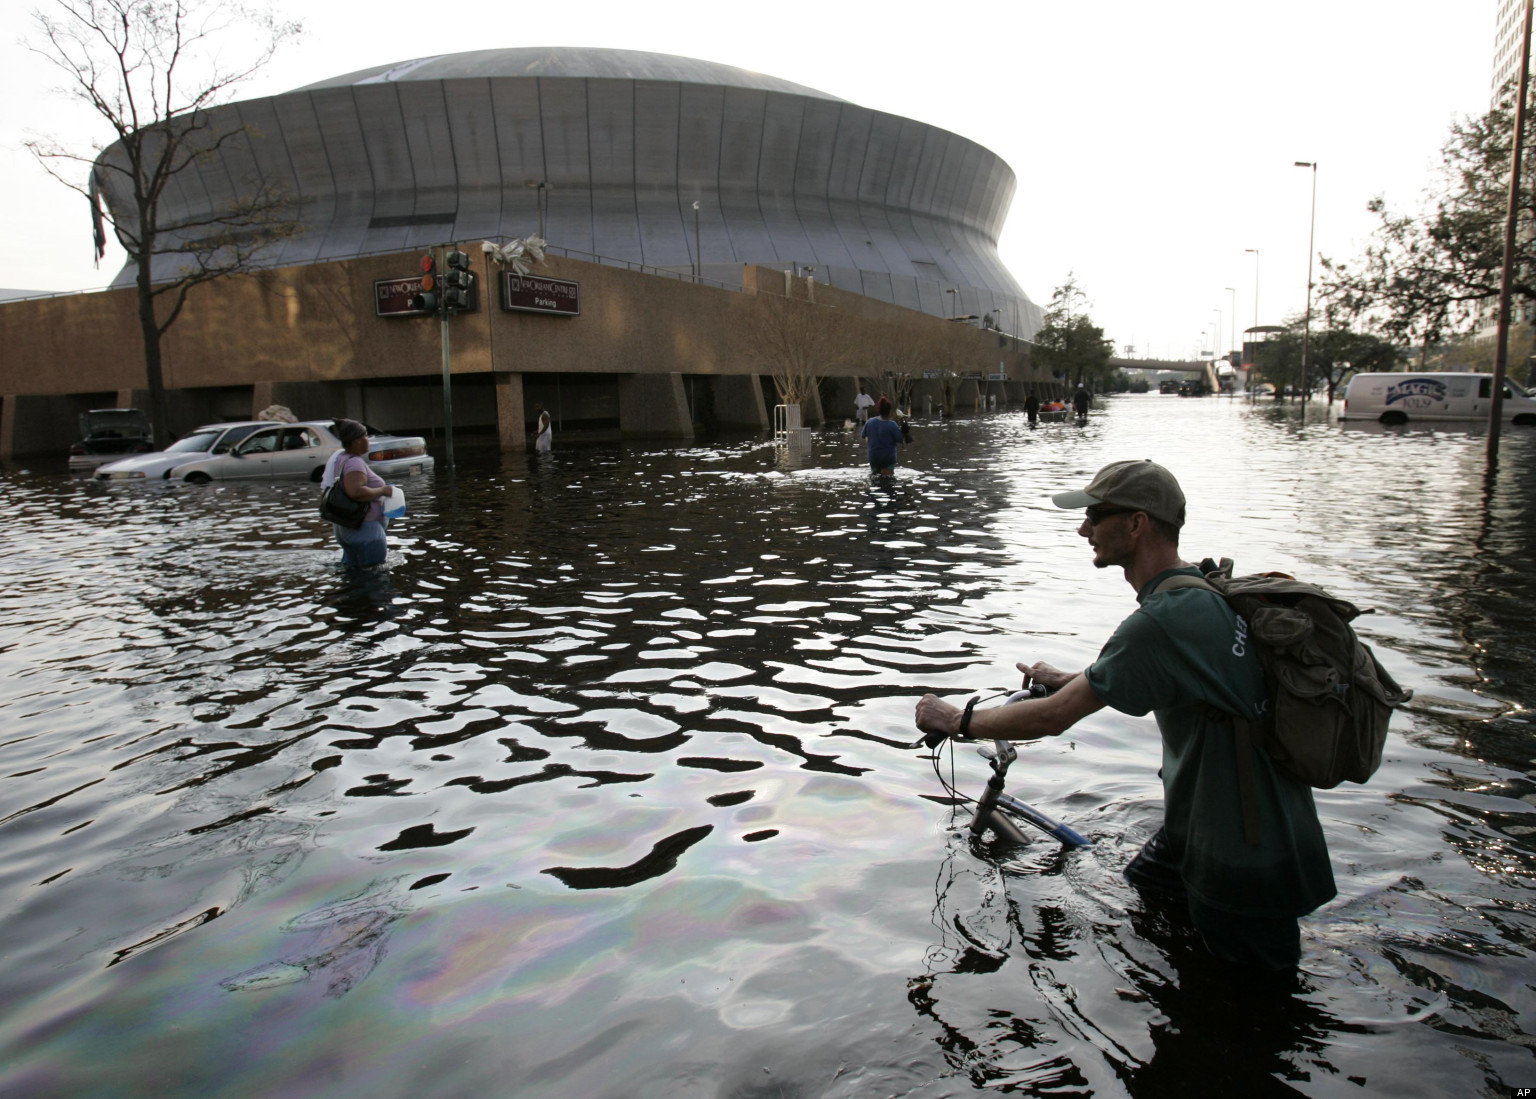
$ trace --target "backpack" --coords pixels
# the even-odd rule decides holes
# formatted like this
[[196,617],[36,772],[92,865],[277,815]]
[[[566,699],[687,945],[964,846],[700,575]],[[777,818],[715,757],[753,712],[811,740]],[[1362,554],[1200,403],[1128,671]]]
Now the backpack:
[[1231,577],[1232,561],[1224,557],[1219,567],[1208,558],[1199,565],[1205,577],[1175,576],[1162,581],[1152,593],[1195,586],[1220,594],[1248,626],[1248,634],[1264,671],[1268,696],[1263,715],[1256,723],[1213,708],[1209,715],[1235,728],[1245,839],[1249,844],[1258,844],[1258,823],[1249,744],[1261,748],[1281,771],[1316,788],[1330,789],[1345,781],[1364,784],[1380,766],[1391,710],[1410,699],[1413,692],[1400,687],[1348,624],[1362,612],[1350,603],[1280,572]]

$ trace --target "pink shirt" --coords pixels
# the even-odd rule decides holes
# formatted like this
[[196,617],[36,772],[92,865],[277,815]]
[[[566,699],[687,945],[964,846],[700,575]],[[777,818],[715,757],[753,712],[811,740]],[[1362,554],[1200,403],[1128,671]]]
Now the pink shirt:
[[[363,458],[353,455],[346,455],[344,451],[339,451],[337,455],[344,455],[340,459],[334,458],[328,464],[322,487],[327,488],[334,480],[344,480],[346,473],[361,470],[366,476],[365,484],[371,488],[382,487],[387,483],[371,469]],[[384,517],[383,496],[370,501],[365,517],[365,521],[382,521]]]

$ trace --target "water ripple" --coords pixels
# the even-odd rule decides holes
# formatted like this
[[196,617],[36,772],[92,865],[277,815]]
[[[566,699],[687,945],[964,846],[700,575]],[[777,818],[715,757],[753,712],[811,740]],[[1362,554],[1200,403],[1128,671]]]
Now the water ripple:
[[[1511,432],[1499,478],[1485,487],[1477,432],[1300,425],[1292,409],[1148,397],[1119,399],[1087,425],[1028,428],[1017,413],[921,426],[896,478],[869,478],[853,438],[829,431],[807,457],[754,443],[499,457],[470,449],[458,474],[418,482],[384,569],[343,574],[305,485],[117,486],[8,472],[0,505],[0,817],[4,1094],[158,1095],[459,1095],[517,1084],[522,1095],[994,1093],[1171,1095],[1198,1064],[1212,1094],[1344,1080],[1374,1092],[1461,1094],[1528,1082],[1532,1039],[1536,781],[1530,735],[1536,566],[1531,432]],[[1358,624],[1394,676],[1419,691],[1371,784],[1317,793],[1342,895],[1305,923],[1305,990],[1286,1004],[1231,1013],[1188,932],[1143,908],[1118,873],[1161,816],[1157,737],[1147,721],[1105,711],[1063,737],[1025,746],[1009,781],[1021,797],[1089,834],[1097,845],[1071,854],[1039,839],[1018,850],[972,839],[910,741],[912,702],[925,690],[958,696],[1015,685],[1017,659],[1084,666],[1132,603],[1117,570],[1093,571],[1073,523],[1047,497],[1126,455],[1158,457],[1178,471],[1191,502],[1184,552],[1300,574],[1374,610]],[[959,755],[961,788],[980,788],[981,761]]]

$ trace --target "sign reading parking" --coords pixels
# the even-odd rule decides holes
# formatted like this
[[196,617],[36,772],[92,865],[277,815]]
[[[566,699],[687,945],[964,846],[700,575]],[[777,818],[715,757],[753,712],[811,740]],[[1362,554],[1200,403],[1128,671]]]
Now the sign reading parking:
[[376,316],[385,317],[410,317],[430,315],[431,310],[413,309],[410,304],[413,297],[422,292],[421,277],[401,278],[403,279],[373,280]]
[[578,282],[546,278],[503,271],[502,290],[502,309],[510,311],[519,311],[571,317],[580,316],[579,287]]

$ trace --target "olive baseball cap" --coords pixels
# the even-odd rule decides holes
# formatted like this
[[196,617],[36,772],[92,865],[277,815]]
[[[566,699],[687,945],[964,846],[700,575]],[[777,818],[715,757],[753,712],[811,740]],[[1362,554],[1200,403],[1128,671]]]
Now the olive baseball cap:
[[1185,521],[1185,498],[1176,479],[1168,469],[1150,460],[1126,460],[1109,464],[1100,469],[1085,489],[1059,493],[1052,496],[1053,504],[1062,509],[1076,509],[1099,505],[1127,508],[1145,512],[1155,518],[1181,528]]

